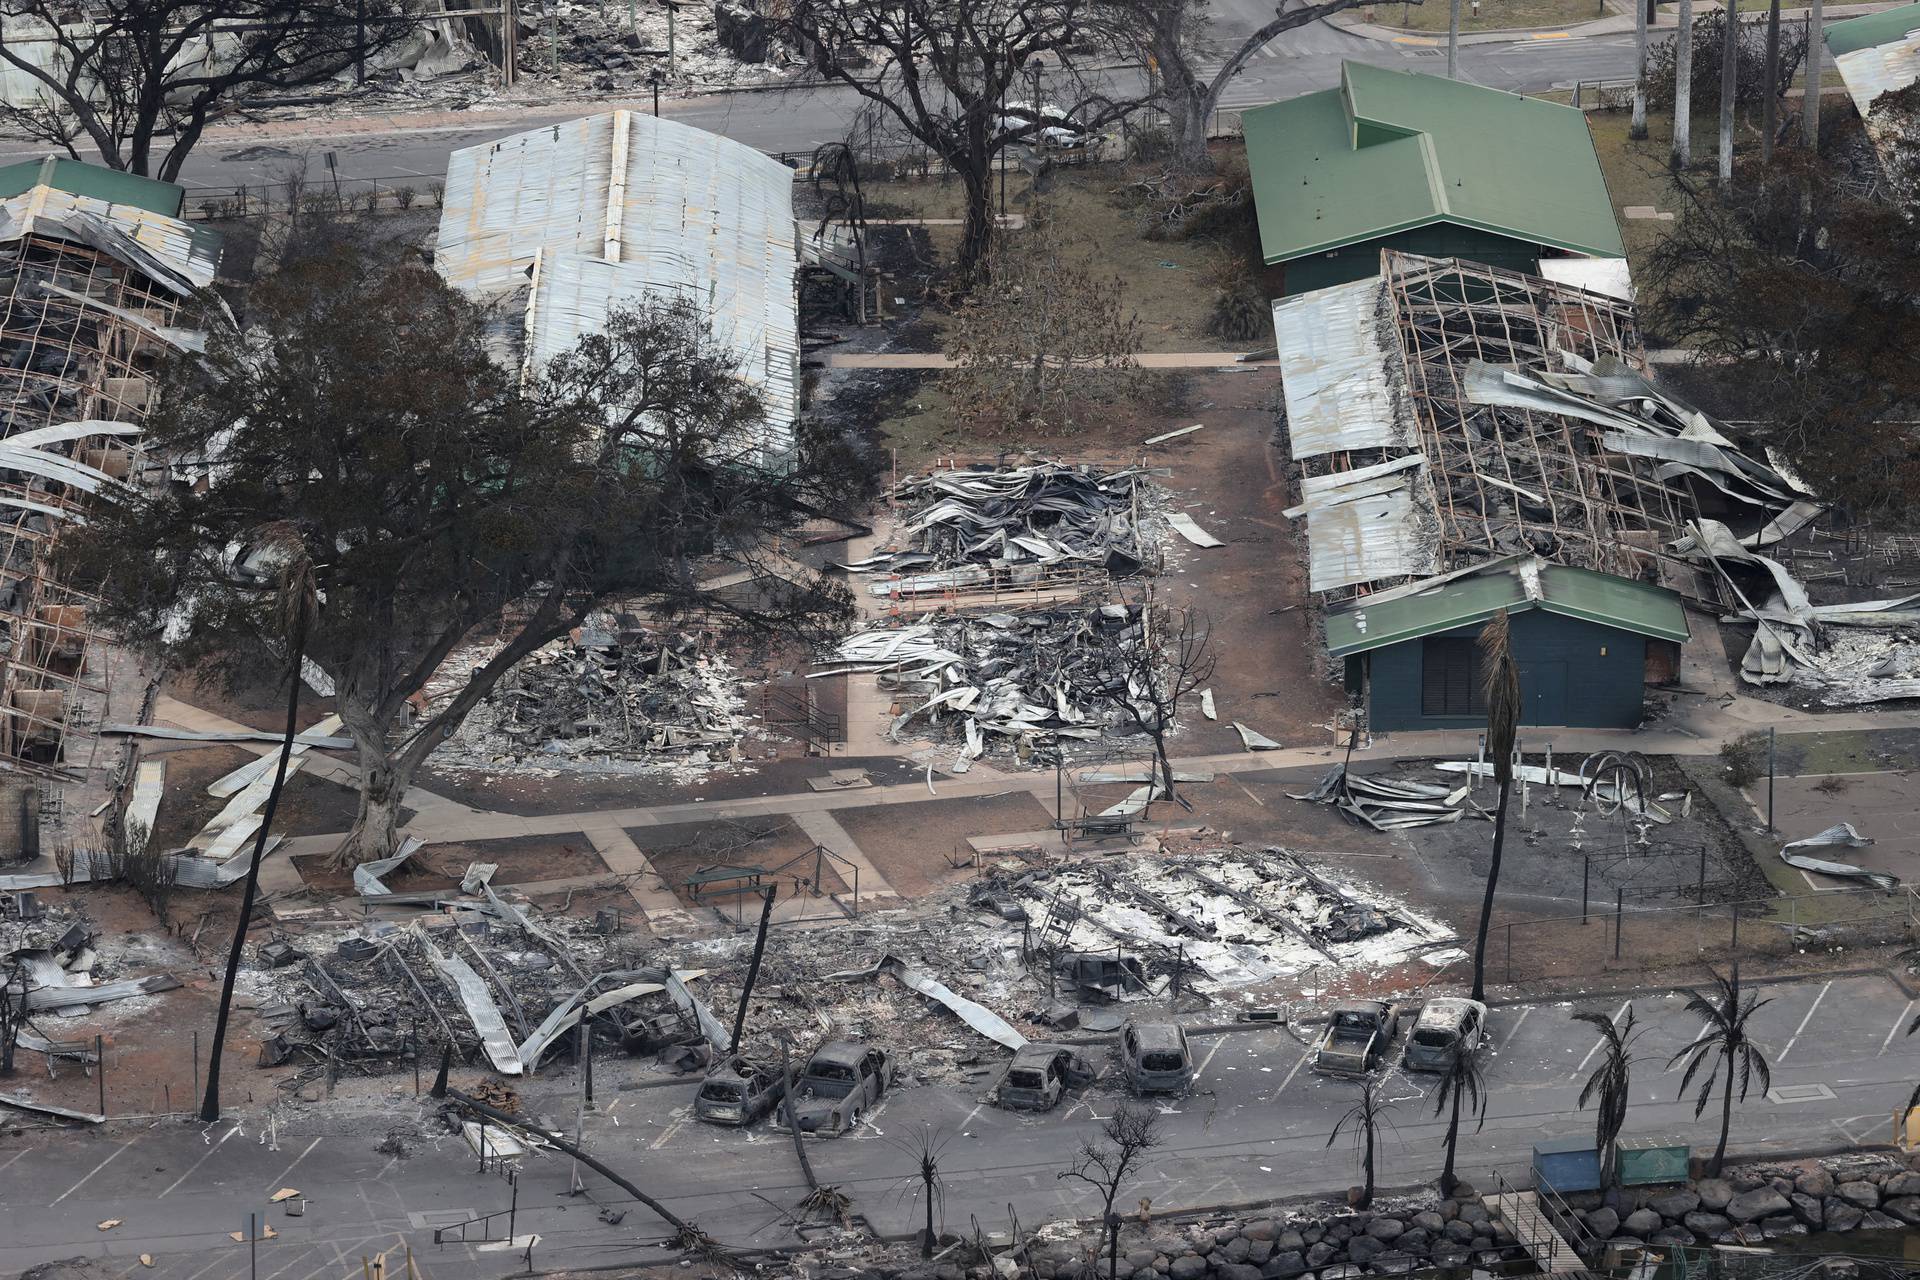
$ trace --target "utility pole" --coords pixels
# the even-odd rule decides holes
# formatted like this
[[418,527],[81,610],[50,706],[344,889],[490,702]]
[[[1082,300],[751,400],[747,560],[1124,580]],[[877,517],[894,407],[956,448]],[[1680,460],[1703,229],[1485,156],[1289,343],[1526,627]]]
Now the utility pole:
[[1646,69],[1649,39],[1649,23],[1653,17],[1648,11],[1654,7],[1655,0],[1635,4],[1636,21],[1635,25],[1636,45],[1635,75],[1629,136],[1636,140],[1646,138],[1648,130],[1646,115]]
[[1449,79],[1457,78],[1457,54],[1460,28],[1461,0],[1449,0],[1449,19],[1446,74]]

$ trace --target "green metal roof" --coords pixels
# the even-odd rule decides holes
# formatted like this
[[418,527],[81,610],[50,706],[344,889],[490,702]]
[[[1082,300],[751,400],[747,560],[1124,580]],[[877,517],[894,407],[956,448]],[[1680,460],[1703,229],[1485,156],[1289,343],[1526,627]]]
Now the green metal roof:
[[1537,609],[1660,639],[1684,642],[1690,633],[1679,596],[1661,587],[1587,570],[1550,564],[1528,555],[1495,561],[1470,571],[1437,579],[1423,590],[1419,584],[1355,601],[1326,614],[1328,648],[1333,657],[1344,657],[1485,622],[1501,609],[1514,613]]
[[11,198],[43,185],[110,203],[128,205],[171,217],[178,217],[184,204],[184,187],[66,158],[51,156],[0,167],[0,199]]
[[1908,33],[1920,27],[1920,3],[1914,3],[1836,23],[1825,28],[1824,36],[1827,47],[1837,56],[1863,49],[1902,40]]
[[1264,257],[1269,265],[1442,221],[1592,256],[1625,256],[1611,201],[1582,111],[1442,77],[1343,62],[1340,87],[1246,111],[1243,122]]

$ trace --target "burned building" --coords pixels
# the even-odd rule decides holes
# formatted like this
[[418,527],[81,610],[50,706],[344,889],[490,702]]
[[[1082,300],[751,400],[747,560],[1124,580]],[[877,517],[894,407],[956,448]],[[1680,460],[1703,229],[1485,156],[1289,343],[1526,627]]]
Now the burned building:
[[109,717],[111,656],[90,622],[92,600],[50,570],[53,545],[86,496],[136,481],[141,471],[141,425],[151,407],[154,371],[171,351],[196,348],[202,335],[179,326],[184,303],[214,281],[220,246],[217,234],[180,219],[184,190],[178,186],[51,157],[0,168],[0,447],[0,631],[5,661],[0,666],[0,768],[51,778],[78,778],[94,761],[97,728]]

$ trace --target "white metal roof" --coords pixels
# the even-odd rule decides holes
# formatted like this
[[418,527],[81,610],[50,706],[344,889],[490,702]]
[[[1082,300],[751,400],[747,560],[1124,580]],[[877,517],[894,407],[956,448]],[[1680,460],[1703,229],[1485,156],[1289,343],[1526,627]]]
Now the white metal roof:
[[762,389],[767,405],[767,454],[788,454],[798,405],[798,342],[794,274],[797,261],[791,169],[747,146],[690,126],[624,110],[536,129],[452,153],[435,255],[437,268],[450,284],[481,297],[496,297],[528,284],[538,254],[541,280],[529,300],[527,358],[547,359],[602,323],[611,306],[649,296],[692,297],[711,317],[716,337],[740,353],[742,374]]
[[1353,449],[1415,447],[1411,425],[1396,415],[1380,335],[1385,324],[1384,280],[1372,277],[1276,301],[1273,306],[1278,358],[1282,374],[1291,455],[1295,460]]
[[1551,281],[1628,302],[1637,300],[1626,258],[1600,257],[1593,258],[1569,257],[1565,258],[1542,258],[1538,263],[1541,276]]
[[1835,55],[1834,63],[1862,119],[1871,119],[1870,105],[1881,95],[1903,89],[1920,80],[1920,30],[1914,30],[1895,40]]
[[176,218],[128,204],[110,202],[42,185],[0,202],[0,243],[9,243],[32,234],[89,245],[129,265],[156,282],[183,295],[213,283],[219,259],[219,236]]

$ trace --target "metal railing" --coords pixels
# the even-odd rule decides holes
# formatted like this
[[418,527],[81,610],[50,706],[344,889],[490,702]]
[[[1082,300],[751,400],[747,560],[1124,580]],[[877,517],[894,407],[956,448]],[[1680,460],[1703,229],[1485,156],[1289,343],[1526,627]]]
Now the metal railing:
[[1582,109],[1617,110],[1630,108],[1635,81],[1628,79],[1601,79],[1576,81],[1573,92],[1572,106]]

